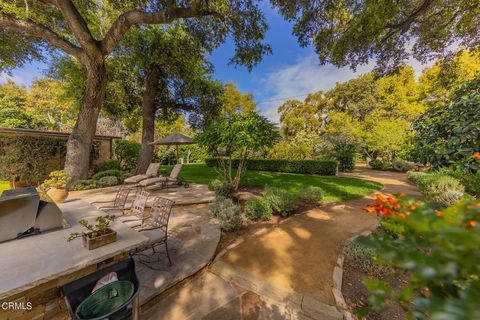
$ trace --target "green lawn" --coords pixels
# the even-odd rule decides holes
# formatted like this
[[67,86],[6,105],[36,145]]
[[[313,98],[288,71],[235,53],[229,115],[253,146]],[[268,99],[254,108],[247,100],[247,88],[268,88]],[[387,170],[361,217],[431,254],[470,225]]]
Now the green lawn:
[[[298,192],[299,190],[308,186],[316,186],[322,188],[324,192],[324,200],[329,202],[357,198],[370,194],[380,189],[382,185],[372,181],[332,176],[321,176],[297,174],[258,171],[247,171],[242,180],[242,185],[248,185],[261,186],[270,185],[285,188],[294,192]],[[181,173],[182,178],[192,183],[207,184],[218,175],[215,169],[202,164],[196,164],[194,165],[185,165]],[[172,167],[167,167],[164,172],[169,172]]]
[[0,194],[5,190],[11,189],[10,188],[10,186],[9,181],[1,181],[0,179]]

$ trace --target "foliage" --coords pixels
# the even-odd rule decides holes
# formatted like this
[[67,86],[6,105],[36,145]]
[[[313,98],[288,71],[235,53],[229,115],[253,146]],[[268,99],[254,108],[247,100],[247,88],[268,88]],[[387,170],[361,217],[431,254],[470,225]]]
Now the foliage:
[[218,197],[219,196],[227,198],[232,198],[232,196],[234,192],[233,188],[224,180],[217,179],[212,179],[208,185],[209,189],[209,190],[214,191],[216,196]]
[[367,274],[377,277],[381,277],[392,274],[394,273],[394,269],[392,266],[378,263],[376,260],[376,254],[375,249],[366,246],[358,242],[356,237],[353,239],[347,241],[343,249],[343,253],[348,261],[349,265],[355,266],[355,267],[360,269]]
[[309,0],[305,1],[271,0],[286,19],[295,20],[294,33],[302,46],[314,45],[321,64],[333,64],[337,66],[350,66],[355,70],[359,65],[366,64],[372,58],[377,60],[377,65],[386,72],[400,65],[410,56],[422,61],[426,61],[435,57],[445,57],[454,50],[450,44],[458,43],[467,48],[477,48],[479,43],[476,19],[478,15],[479,5],[466,0],[431,1],[389,0],[379,2],[367,0],[347,2],[337,0],[333,1],[319,1]]
[[41,184],[40,188],[46,192],[49,188],[66,189],[67,187],[67,178],[68,178],[65,171],[63,170],[56,170],[58,171],[53,171],[49,174],[48,179],[47,179]]
[[368,164],[372,168],[378,170],[386,170],[390,168],[391,167],[390,163],[387,162],[380,159],[371,159]]
[[10,136],[0,136],[0,179],[18,181],[26,181],[32,184],[38,183],[44,180],[50,172],[61,169],[63,165],[61,161],[57,163],[51,159],[57,157],[63,159],[66,151],[65,140],[48,137]]
[[309,187],[301,189],[299,193],[299,198],[303,201],[307,202],[308,203],[316,204],[320,203],[323,199],[323,191],[321,188],[317,187],[309,186]]
[[30,128],[35,127],[34,124],[33,119],[20,108],[16,106],[0,105],[0,127],[13,128]]
[[121,163],[120,160],[114,159],[106,159],[104,165],[105,170],[119,170],[121,169],[120,166]]
[[[241,115],[236,113],[232,114],[226,118],[215,121],[197,137],[199,144],[208,148],[209,152],[215,154],[224,153],[227,158],[219,158],[219,166],[224,177],[234,190],[238,189],[241,178],[245,172],[247,159],[252,156],[253,152],[258,152],[272,146],[278,138],[278,134],[273,123],[266,118],[254,112],[245,115]],[[232,158],[236,155],[240,158],[236,167],[236,172],[234,176],[232,169],[233,165]]]
[[246,201],[244,210],[246,217],[250,220],[256,221],[261,220],[270,220],[272,215],[272,209],[270,205],[269,201],[264,198],[257,198]]
[[[302,174],[280,173],[248,170],[242,180],[242,186],[254,186],[262,188],[266,185],[271,185],[285,189],[295,194],[299,193],[301,189],[312,186],[321,188],[324,192],[324,202],[339,201],[360,198],[379,190],[383,186],[376,182],[360,179],[332,176],[325,176]],[[182,172],[182,178],[190,182],[207,185],[213,179],[218,178],[218,173],[215,168],[208,167],[198,164],[184,165]],[[164,167],[166,173],[170,172],[173,166],[168,167]]]
[[98,188],[98,182],[92,179],[88,179],[90,180],[77,180],[72,182],[70,188],[72,191],[76,191],[93,189]]
[[401,172],[406,172],[412,170],[413,170],[418,166],[413,162],[409,161],[399,158],[395,158],[397,159],[394,159],[392,164],[394,169]]
[[122,182],[128,173],[124,171],[115,169],[110,169],[112,170],[107,170],[98,172],[92,176],[92,179],[98,182],[100,178],[114,176],[118,178]]
[[417,185],[420,181],[421,179],[427,175],[428,175],[427,173],[423,172],[408,171],[406,175],[408,180],[409,181],[414,184]]
[[120,183],[120,179],[118,177],[114,176],[106,176],[99,178],[96,182],[99,187],[106,187],[118,185]]
[[296,210],[298,202],[298,195],[294,194],[290,191],[281,188],[266,186],[264,193],[264,198],[269,204],[275,214],[281,214],[284,218],[288,216]]
[[238,230],[241,226],[242,222],[242,218],[240,214],[240,207],[234,203],[232,199],[223,197],[218,195],[210,206],[211,214],[220,221],[220,227],[221,229],[229,232]]
[[417,120],[413,124],[414,131],[415,129],[413,156],[417,161],[424,163],[430,163],[435,168],[446,166],[469,157],[480,149],[480,141],[478,138],[480,135],[480,78],[460,86],[457,90],[451,102],[440,108],[435,106],[431,107]]
[[[272,171],[294,173],[318,174],[323,175],[337,175],[338,162],[330,160],[275,160],[253,159],[248,159],[246,162],[246,168],[249,170],[268,171]],[[218,166],[221,161],[217,158],[210,158],[205,160],[207,165],[211,167]],[[239,159],[230,159],[234,168],[240,161]]]
[[480,265],[478,261],[478,249],[480,245],[480,203],[476,201],[463,201],[442,211],[431,208],[428,203],[400,195],[398,197],[377,195],[377,201],[366,209],[381,215],[381,224],[386,232],[374,234],[369,238],[360,238],[361,243],[375,250],[379,262],[397,268],[400,273],[408,274],[410,279],[407,285],[398,292],[384,282],[376,279],[364,281],[372,295],[369,300],[371,307],[378,311],[382,309],[386,299],[395,299],[404,307],[412,318],[423,319],[473,319],[478,317],[478,295],[480,288]]
[[477,171],[477,173],[462,173],[459,177],[460,181],[465,187],[466,191],[480,199],[480,171]]
[[140,152],[141,145],[136,142],[123,139],[114,140],[114,149],[115,157],[120,161],[122,169],[127,170],[131,170],[136,166]]
[[225,117],[234,113],[239,113],[247,116],[251,112],[256,111],[256,104],[253,99],[253,94],[249,93],[243,94],[232,82],[228,81],[225,86],[225,90],[220,98],[221,109],[220,114]]
[[338,161],[338,171],[347,171],[355,169],[357,145],[347,134],[339,132],[334,133],[325,133],[322,137],[322,143],[320,146],[320,148],[322,155],[321,157],[327,159],[333,159]]
[[91,224],[87,221],[83,219],[79,220],[79,224],[86,229],[86,231],[71,233],[67,240],[69,242],[79,237],[86,237],[92,239],[110,232],[109,227],[110,223],[116,219],[116,215],[106,215],[102,216],[98,216],[95,220],[96,224]]

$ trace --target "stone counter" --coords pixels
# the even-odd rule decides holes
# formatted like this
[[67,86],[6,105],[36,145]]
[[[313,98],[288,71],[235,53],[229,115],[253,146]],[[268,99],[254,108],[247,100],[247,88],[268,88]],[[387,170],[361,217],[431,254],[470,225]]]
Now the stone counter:
[[[0,319],[50,319],[55,314],[65,314],[63,300],[60,296],[60,290],[61,286],[126,258],[129,251],[146,243],[148,239],[120,222],[114,222],[111,226],[117,233],[117,242],[90,251],[84,248],[81,237],[70,242],[66,241],[70,233],[81,231],[81,226],[77,223],[81,219],[92,220],[104,213],[82,200],[73,199],[59,206],[71,228],[46,233],[0,244]],[[13,301],[21,303],[31,302],[33,310],[6,310],[2,309],[2,303]]]

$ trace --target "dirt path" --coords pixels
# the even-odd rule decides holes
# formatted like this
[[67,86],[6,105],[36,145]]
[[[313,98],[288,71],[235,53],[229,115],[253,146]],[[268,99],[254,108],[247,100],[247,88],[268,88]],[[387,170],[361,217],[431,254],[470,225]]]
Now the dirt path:
[[[374,194],[360,199],[329,204],[292,217],[269,229],[264,233],[250,237],[221,256],[206,271],[191,282],[177,288],[164,299],[144,310],[144,319],[203,319],[207,320],[230,319],[235,320],[284,319],[303,320],[308,319],[339,320],[343,317],[334,306],[332,273],[339,253],[345,240],[353,236],[377,228],[378,220],[374,215],[365,213],[362,209],[375,200]],[[384,184],[383,193],[405,193],[412,196],[420,196],[418,190],[406,182],[405,173],[375,171],[361,167],[352,172],[341,175],[376,181]]]
[[[293,297],[300,295],[333,306],[334,300],[331,289],[333,285],[332,272],[343,243],[347,239],[362,232],[375,229],[378,223],[377,218],[372,214],[365,213],[362,209],[374,201],[374,195],[370,195],[365,198],[329,204],[292,217],[280,225],[259,236],[251,237],[236,247],[230,250],[218,260],[217,265],[212,268],[218,275],[235,273],[254,289],[269,287],[274,287],[273,291],[282,292],[282,295]],[[403,192],[412,196],[419,196],[418,190],[408,183],[404,173],[376,171],[361,167],[350,173],[341,174],[345,176],[358,178],[381,182],[384,186],[382,192],[389,193],[398,193]],[[222,272],[226,268],[229,272]]]

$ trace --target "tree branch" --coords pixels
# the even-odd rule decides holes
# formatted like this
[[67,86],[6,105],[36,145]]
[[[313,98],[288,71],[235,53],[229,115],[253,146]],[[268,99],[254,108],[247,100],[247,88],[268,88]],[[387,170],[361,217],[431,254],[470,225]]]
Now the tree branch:
[[139,24],[165,24],[177,19],[206,16],[219,16],[218,12],[206,10],[201,10],[201,2],[197,1],[193,7],[187,8],[178,8],[176,7],[168,8],[159,12],[146,12],[139,10],[132,10],[120,15],[110,28],[101,43],[101,50],[104,55],[108,55],[114,48],[131,26]]
[[80,44],[85,50],[87,55],[91,56],[100,54],[98,43],[93,37],[84,19],[78,11],[74,4],[69,0],[56,0],[55,3],[62,13],[72,32]]
[[155,107],[158,111],[158,109],[168,108],[186,110],[184,111],[189,111],[194,110],[195,107],[193,105],[186,103],[173,102],[169,102],[167,103],[157,103],[156,102]]
[[424,2],[405,19],[402,21],[398,23],[392,24],[387,24],[386,27],[390,29],[408,29],[413,22],[414,22],[416,18],[426,12],[435,1],[436,0],[424,0]]
[[30,35],[41,39],[71,55],[75,57],[80,60],[84,59],[83,58],[83,50],[62,37],[47,27],[41,25],[29,20],[25,21],[19,20],[11,17],[5,16],[0,16],[0,26],[7,29],[11,29],[19,31],[24,32]]

